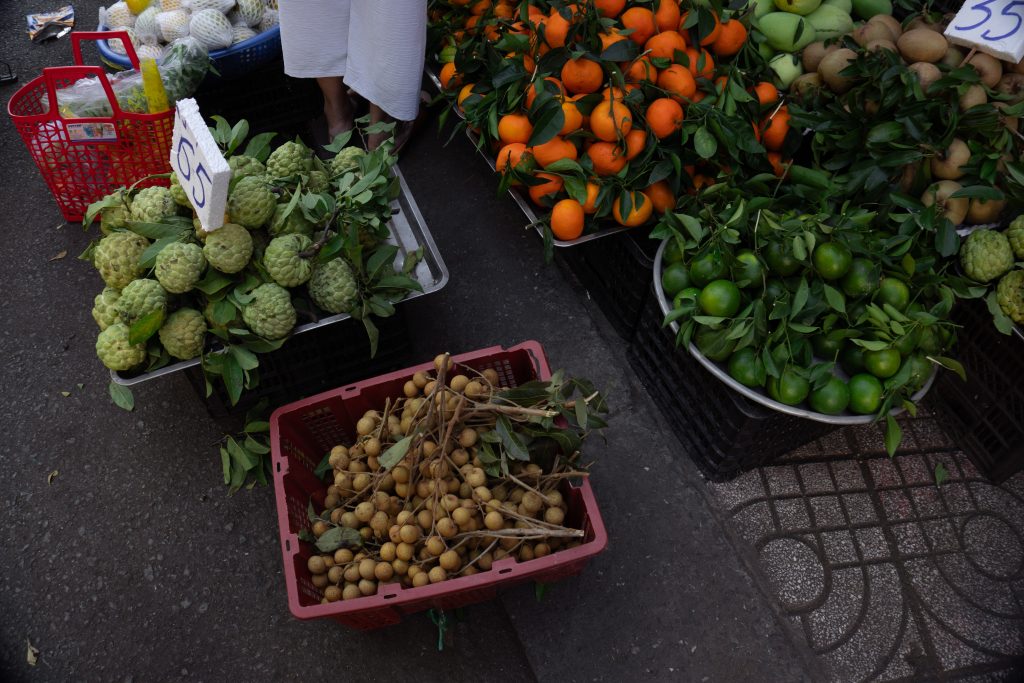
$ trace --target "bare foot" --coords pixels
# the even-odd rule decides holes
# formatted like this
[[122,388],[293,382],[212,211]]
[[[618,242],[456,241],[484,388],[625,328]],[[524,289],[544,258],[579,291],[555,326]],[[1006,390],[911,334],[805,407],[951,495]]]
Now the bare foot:
[[352,129],[354,124],[354,104],[347,94],[341,78],[335,77],[317,79],[324,97],[324,111],[329,137],[332,141],[337,135]]

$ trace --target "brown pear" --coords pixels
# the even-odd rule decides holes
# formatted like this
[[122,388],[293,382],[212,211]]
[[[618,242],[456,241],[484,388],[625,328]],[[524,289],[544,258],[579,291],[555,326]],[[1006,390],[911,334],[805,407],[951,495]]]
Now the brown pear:
[[964,60],[965,55],[963,51],[956,46],[950,45],[939,63],[950,68],[954,68],[959,67]]
[[816,71],[821,60],[825,55],[840,48],[838,45],[831,45],[826,47],[823,41],[816,41],[806,46],[803,50],[801,56],[802,63],[805,73]]
[[926,29],[919,28],[906,31],[896,41],[901,55],[910,62],[925,62],[934,63],[939,61],[946,53],[948,46],[948,42],[942,34]]
[[1010,103],[1015,104],[1024,100],[1024,74],[1014,73],[1007,73],[1002,76],[996,86],[997,91],[1010,97]]
[[904,32],[917,29],[925,29],[940,33],[944,30],[942,24],[932,21],[923,15],[919,15],[910,21],[905,28]]
[[797,77],[790,85],[789,92],[801,98],[811,96],[816,91],[824,86],[824,82],[820,74],[816,72],[805,73]]
[[1020,63],[1014,64],[1007,62],[1003,62],[1004,68],[1004,72],[1007,71],[1015,73],[1024,73],[1024,59]]
[[973,225],[995,223],[998,219],[1006,204],[1006,200],[989,200],[974,198],[970,200],[968,211],[966,217],[966,222]]
[[894,43],[899,38],[903,31],[901,23],[893,16],[886,14],[876,14],[869,19],[867,23],[871,24],[880,23],[888,27],[893,36],[892,39]]
[[848,48],[840,48],[826,55],[818,65],[818,72],[831,89],[837,93],[846,92],[852,85],[851,79],[840,74],[845,68],[856,59],[856,53]]
[[884,39],[876,39],[867,43],[864,47],[871,52],[876,52],[883,49],[898,53],[897,45],[890,40]]
[[868,22],[858,27],[853,31],[852,36],[855,42],[862,47],[867,45],[870,41],[883,39],[886,40],[895,41],[897,37],[888,26],[882,23],[872,23]]
[[961,184],[951,180],[943,180],[928,187],[920,199],[926,207],[938,204],[940,214],[945,216],[955,225],[962,224],[966,216],[969,206],[969,199],[963,197],[952,199],[951,195],[962,188]]
[[966,91],[959,97],[959,107],[961,111],[966,111],[972,107],[987,103],[988,100],[986,88],[979,84],[975,84],[968,87]]
[[971,160],[971,153],[966,143],[958,138],[954,138],[947,149],[931,158],[930,166],[933,177],[948,180],[955,180],[963,176],[965,171],[961,168]]
[[1001,61],[985,53],[977,52],[967,60],[967,63],[974,67],[980,75],[982,83],[988,87],[993,88],[998,84],[1003,74]]
[[908,68],[916,74],[923,92],[927,94],[932,83],[938,80],[942,75],[938,67],[931,63],[925,62],[918,62],[910,64]]

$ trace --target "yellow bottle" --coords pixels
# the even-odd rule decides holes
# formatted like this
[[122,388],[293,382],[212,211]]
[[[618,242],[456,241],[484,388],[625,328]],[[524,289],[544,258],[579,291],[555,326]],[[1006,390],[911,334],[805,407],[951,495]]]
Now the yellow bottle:
[[170,107],[165,89],[156,62],[153,58],[145,58],[140,61],[140,65],[143,82],[143,88],[148,104],[149,113],[157,113],[167,111]]
[[125,0],[126,4],[133,15],[138,15],[150,5],[151,0]]

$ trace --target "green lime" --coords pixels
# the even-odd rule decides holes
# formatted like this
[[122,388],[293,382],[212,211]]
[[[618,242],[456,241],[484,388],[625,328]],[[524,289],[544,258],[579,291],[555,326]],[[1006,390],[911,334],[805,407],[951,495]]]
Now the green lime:
[[814,353],[817,357],[826,360],[835,360],[840,352],[845,347],[845,339],[841,337],[833,338],[832,335],[825,335],[823,334],[812,337],[811,342]]
[[448,63],[454,61],[457,51],[455,45],[448,45],[441,50],[439,54],[439,61],[442,63]]
[[786,294],[786,288],[783,282],[777,279],[771,279],[766,282],[764,293],[764,298],[768,306],[768,310],[771,310],[771,303],[780,299]]
[[771,271],[783,277],[791,276],[800,270],[802,264],[793,256],[789,247],[779,242],[771,242],[764,251],[764,257],[767,264]]
[[679,240],[674,238],[669,240],[663,253],[663,260],[667,263],[675,263],[683,261],[683,252]]
[[673,263],[663,270],[661,279],[662,287],[666,296],[671,298],[684,289],[690,286],[690,276],[685,266],[681,263]]
[[698,299],[701,310],[706,314],[711,316],[730,317],[734,316],[739,310],[741,302],[741,296],[739,288],[731,280],[717,279],[707,284],[702,290]]
[[936,325],[921,328],[921,337],[918,344],[918,348],[927,355],[937,355],[943,353],[948,346],[949,342],[949,334],[945,329]]
[[877,411],[881,403],[883,390],[881,383],[877,377],[862,372],[851,377],[848,382],[850,397],[849,407],[852,412],[859,414],[872,414]]
[[885,379],[894,376],[899,369],[902,361],[899,351],[894,348],[889,348],[876,351],[869,350],[864,352],[863,356],[865,369],[874,376]]
[[851,263],[849,268],[841,282],[841,287],[846,295],[852,297],[866,296],[874,291],[878,284],[879,273],[877,267],[871,260],[863,258],[854,258]]
[[906,310],[910,302],[910,292],[908,286],[901,280],[891,277],[883,277],[879,285],[876,297],[876,303],[882,304],[887,303],[902,312]]
[[729,375],[747,387],[759,387],[764,385],[764,373],[760,362],[755,351],[749,346],[733,353],[728,362]]
[[728,359],[736,345],[736,341],[727,339],[728,330],[717,330],[700,325],[694,337],[694,342],[699,350],[708,358],[717,362],[724,362]]
[[845,410],[850,400],[850,391],[845,381],[833,375],[826,385],[810,392],[809,403],[813,410],[828,415],[838,415]]
[[841,350],[839,359],[842,369],[849,375],[865,372],[864,357],[864,351],[862,347],[852,343],[847,345]]
[[702,287],[713,280],[719,279],[725,276],[728,271],[723,254],[718,250],[711,250],[697,257],[691,262],[689,270],[691,281],[695,286]]
[[905,362],[910,366],[910,377],[908,384],[912,391],[916,391],[923,387],[932,373],[933,369],[933,365],[924,355],[915,353],[907,358]]
[[674,308],[680,308],[685,303],[695,303],[700,294],[700,289],[693,287],[687,287],[675,295],[673,299],[673,304]]
[[792,366],[785,366],[780,378],[768,377],[767,386],[769,395],[776,400],[787,405],[798,405],[807,398],[810,387],[808,380]]
[[922,337],[922,328],[915,326],[910,332],[900,337],[894,342],[893,346],[901,355],[905,357],[911,354],[918,346]]
[[852,264],[852,255],[849,249],[845,245],[835,242],[827,242],[818,245],[813,252],[812,259],[814,267],[820,276],[828,280],[836,280],[847,274]]
[[733,279],[739,284],[744,287],[749,287],[760,288],[763,284],[764,267],[760,260],[754,252],[750,250],[743,250],[736,254],[735,261],[732,269]]

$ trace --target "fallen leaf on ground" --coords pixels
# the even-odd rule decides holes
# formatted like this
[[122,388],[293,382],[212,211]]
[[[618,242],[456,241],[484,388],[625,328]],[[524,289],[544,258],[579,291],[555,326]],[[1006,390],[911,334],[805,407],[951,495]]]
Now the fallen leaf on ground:
[[76,386],[79,390],[82,390],[84,388],[84,384],[80,383],[77,383]]
[[69,397],[70,396],[70,392],[66,391],[60,391],[61,395],[65,397]]
[[68,254],[67,250],[62,250],[57,254],[49,259],[49,261],[52,261],[62,259]]
[[54,470],[48,475],[47,480],[47,484],[51,484],[54,479],[59,475],[59,470]]
[[31,644],[30,640],[26,639],[27,647],[27,663],[31,666],[36,666],[38,660],[39,650]]

